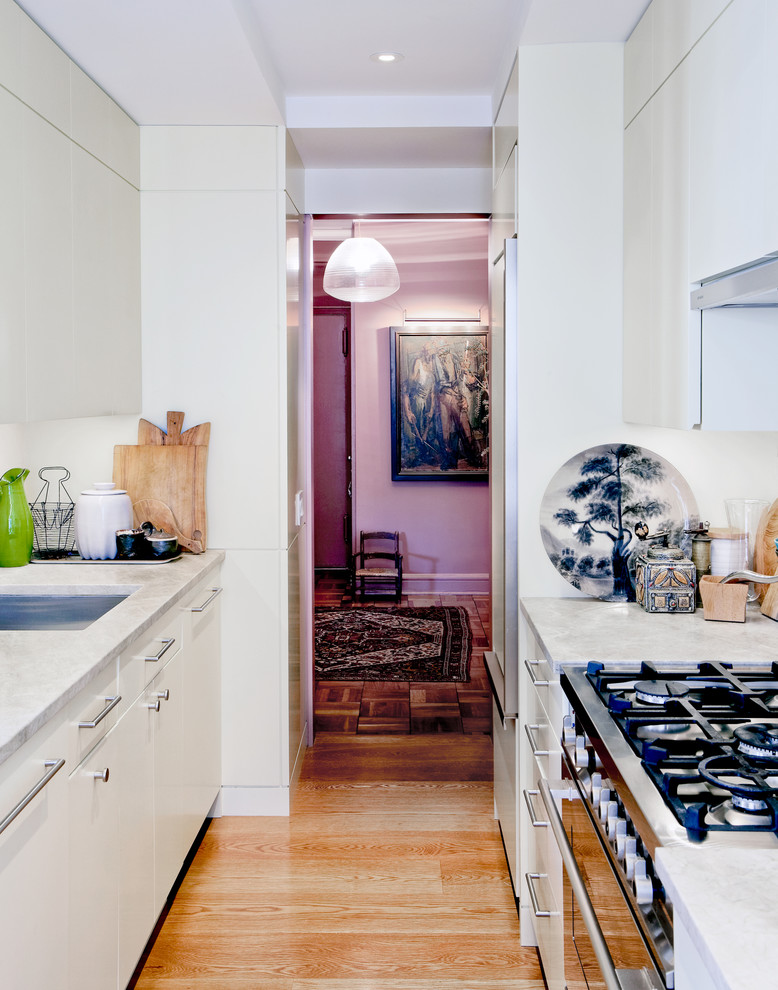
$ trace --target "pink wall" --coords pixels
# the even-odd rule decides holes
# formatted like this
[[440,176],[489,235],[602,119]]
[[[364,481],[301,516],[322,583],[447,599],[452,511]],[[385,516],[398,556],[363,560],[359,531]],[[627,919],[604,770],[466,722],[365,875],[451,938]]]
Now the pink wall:
[[[402,326],[404,319],[480,320],[488,324],[487,220],[433,221],[362,222],[360,233],[377,238],[395,258],[402,282],[399,291],[381,302],[357,304],[353,310],[353,345],[354,529],[400,530],[408,591],[471,592],[488,593],[490,564],[490,505],[488,483],[391,481],[390,388],[390,326]],[[417,579],[414,575],[452,575],[456,577]]]

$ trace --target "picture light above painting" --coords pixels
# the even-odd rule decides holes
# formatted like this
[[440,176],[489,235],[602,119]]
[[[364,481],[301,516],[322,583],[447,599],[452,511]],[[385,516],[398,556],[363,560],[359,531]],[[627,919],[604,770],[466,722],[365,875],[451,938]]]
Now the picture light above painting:
[[488,330],[484,325],[421,324],[412,328],[391,328],[390,374],[391,382],[392,481],[487,481],[489,468]]

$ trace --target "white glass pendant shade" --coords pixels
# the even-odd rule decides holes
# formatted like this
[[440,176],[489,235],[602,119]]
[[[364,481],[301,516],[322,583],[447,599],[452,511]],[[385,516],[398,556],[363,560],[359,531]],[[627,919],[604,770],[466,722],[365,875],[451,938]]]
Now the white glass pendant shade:
[[396,292],[400,284],[397,268],[389,252],[374,238],[355,237],[343,241],[334,251],[326,265],[323,281],[324,291],[333,297],[353,302],[363,302],[380,300]]

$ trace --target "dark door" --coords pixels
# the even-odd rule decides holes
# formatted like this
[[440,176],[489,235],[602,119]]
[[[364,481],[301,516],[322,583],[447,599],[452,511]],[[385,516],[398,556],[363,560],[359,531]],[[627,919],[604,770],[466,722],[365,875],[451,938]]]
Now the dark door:
[[313,477],[314,485],[314,567],[321,569],[347,568],[351,549],[351,505],[350,332],[348,312],[328,312],[314,309],[313,326]]

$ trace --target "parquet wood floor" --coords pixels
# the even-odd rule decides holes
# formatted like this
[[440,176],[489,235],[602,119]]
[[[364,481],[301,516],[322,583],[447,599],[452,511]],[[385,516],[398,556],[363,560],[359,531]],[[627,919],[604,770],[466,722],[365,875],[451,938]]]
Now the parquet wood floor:
[[213,821],[178,892],[137,983],[137,990],[456,990],[544,990],[535,950],[520,946],[517,915],[497,825],[493,817],[491,740],[485,735],[450,734],[387,736],[323,733],[307,753],[289,818],[224,818]]
[[[483,654],[488,645],[490,614],[490,596],[414,594],[403,594],[401,604],[418,607],[437,605],[461,605],[468,610],[473,639],[469,681],[461,683],[322,681],[316,684],[314,700],[314,724],[316,732],[333,732],[354,734],[487,733],[491,732],[491,701]],[[316,572],[315,604],[361,607],[359,603],[352,603],[347,591],[345,576],[337,572]],[[392,599],[369,600],[369,606],[392,606],[396,604]]]

